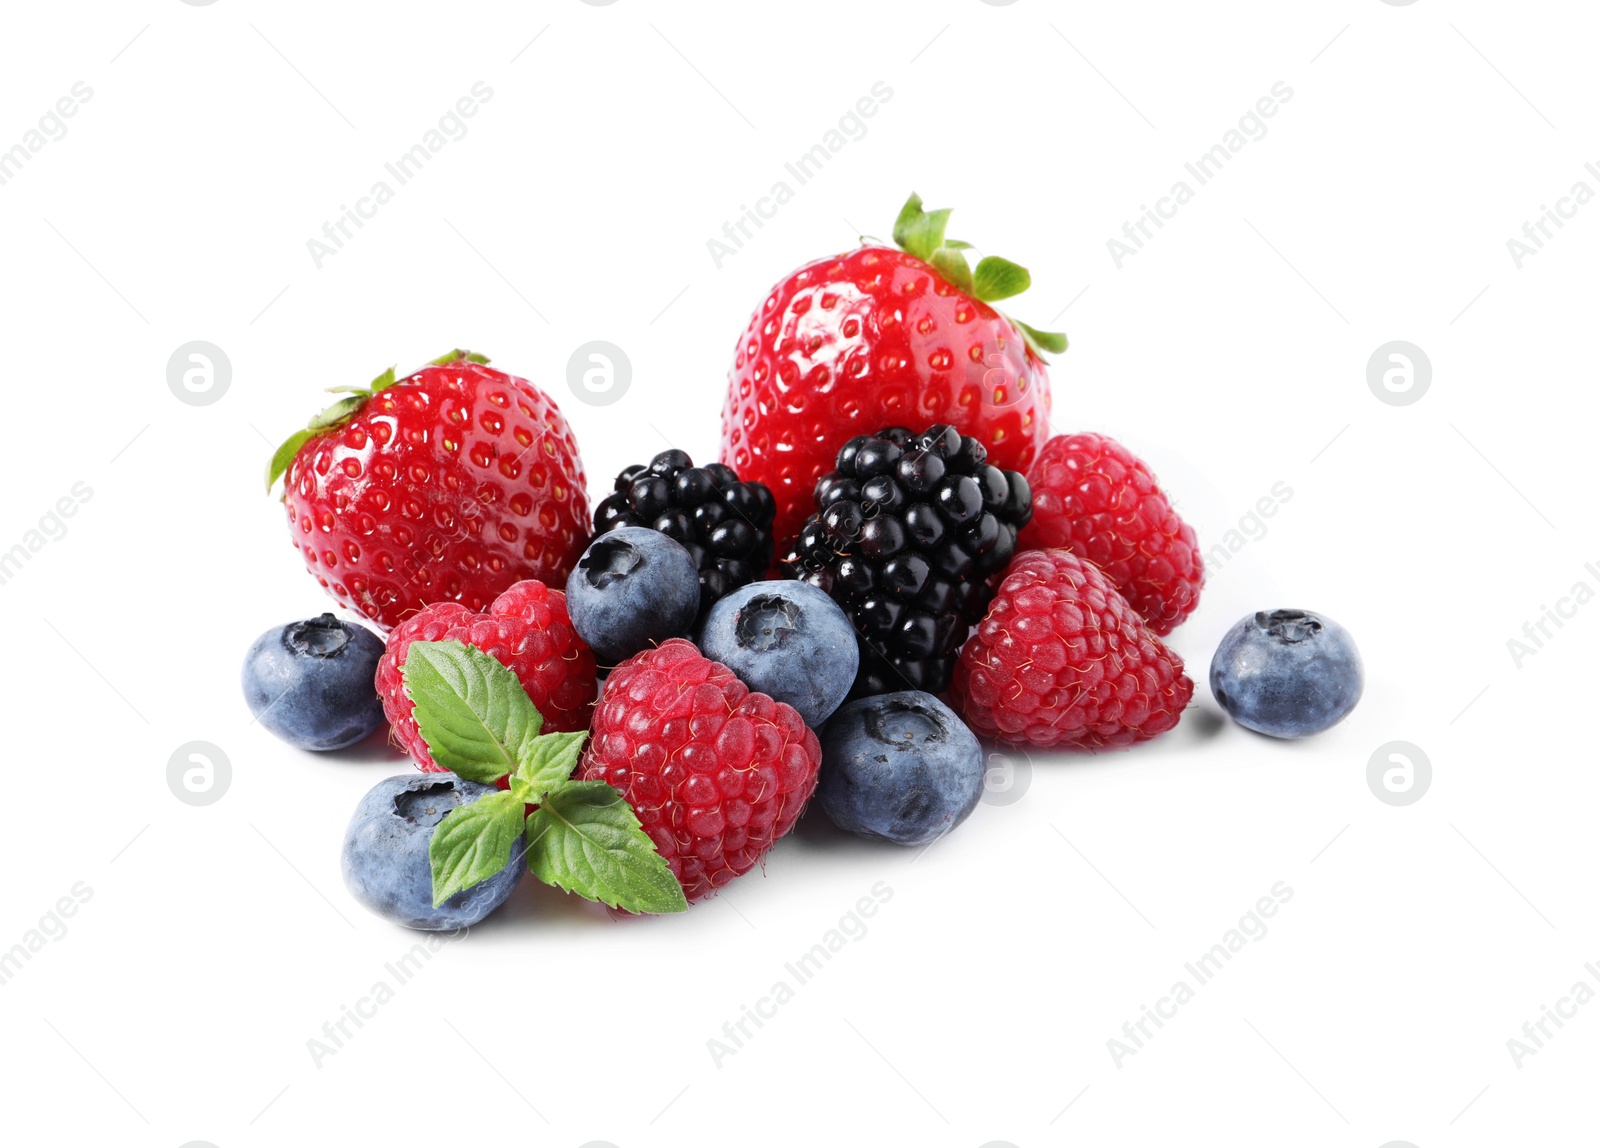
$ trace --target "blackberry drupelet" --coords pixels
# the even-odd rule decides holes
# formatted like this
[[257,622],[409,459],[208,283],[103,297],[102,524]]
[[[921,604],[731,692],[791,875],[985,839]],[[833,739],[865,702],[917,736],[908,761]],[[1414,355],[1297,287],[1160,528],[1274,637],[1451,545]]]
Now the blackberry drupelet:
[[947,687],[961,645],[992,599],[991,579],[1006,568],[1017,548],[1017,533],[1031,518],[1031,490],[1023,475],[988,465],[984,446],[943,423],[917,436],[902,426],[850,439],[837,454],[836,469],[819,479],[815,492],[817,512],[808,520],[783,564],[786,573],[820,587],[842,605],[856,627],[862,662],[851,696],[860,697],[908,689],[939,693]]
[[673,448],[656,455],[649,464],[628,467],[617,476],[614,491],[597,506],[594,516],[596,537],[623,526],[653,528],[684,545],[700,570],[700,620],[713,604],[730,591],[762,577],[773,559],[774,545],[771,530],[776,507],[771,491],[762,483],[741,481],[732,469],[719,463],[696,468],[688,454]]

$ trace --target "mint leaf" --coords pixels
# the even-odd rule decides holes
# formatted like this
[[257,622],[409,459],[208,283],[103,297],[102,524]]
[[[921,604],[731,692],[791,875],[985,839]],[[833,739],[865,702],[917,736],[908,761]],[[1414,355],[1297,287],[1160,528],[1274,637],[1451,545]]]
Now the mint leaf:
[[571,782],[549,793],[541,806],[526,819],[527,853],[530,870],[538,879],[568,891],[635,913],[673,913],[688,909],[682,889],[621,793],[603,781]]
[[513,783],[523,785],[529,802],[538,802],[542,795],[561,786],[570,780],[588,735],[585,731],[573,733],[550,733],[533,739],[525,755],[518,759],[518,764],[512,775]]
[[402,671],[406,692],[415,704],[414,718],[436,764],[470,780],[488,784],[518,768],[519,763],[531,757],[543,720],[514,673],[488,654],[456,640],[436,642],[415,642],[409,647]]
[[1062,333],[1041,331],[1012,318],[1011,322],[1019,329],[1028,345],[1038,354],[1042,356],[1045,352],[1062,353],[1067,349],[1068,343],[1066,335]]
[[978,262],[974,274],[975,295],[981,301],[992,302],[1015,296],[1027,290],[1031,284],[1031,277],[1026,268],[996,256],[987,256]]
[[944,244],[944,234],[952,209],[942,209],[932,212],[924,212],[921,197],[913,193],[901,210],[893,229],[893,238],[896,244],[909,253],[924,260],[930,260],[931,255]]
[[434,908],[452,896],[506,869],[512,847],[523,827],[523,802],[511,793],[496,791],[452,810],[436,825],[429,846],[429,854]]
[[288,437],[275,451],[268,464],[265,475],[265,486],[269,495],[278,478],[284,474],[303,445],[315,436],[315,431],[307,429],[296,432]]
[[954,286],[969,294],[973,293],[973,275],[965,257],[960,251],[946,246],[942,246],[926,257],[927,261],[941,276]]

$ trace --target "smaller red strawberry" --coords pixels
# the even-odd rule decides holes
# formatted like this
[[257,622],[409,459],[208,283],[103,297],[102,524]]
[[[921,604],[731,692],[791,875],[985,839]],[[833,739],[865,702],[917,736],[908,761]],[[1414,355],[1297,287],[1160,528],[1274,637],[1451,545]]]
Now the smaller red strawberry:
[[542,717],[544,732],[576,732],[588,729],[598,688],[595,657],[570,624],[564,593],[532,579],[513,584],[494,600],[487,612],[477,613],[456,602],[437,603],[408,618],[392,631],[376,673],[376,685],[395,736],[424,771],[444,772],[435,764],[413,717],[414,703],[406,691],[402,671],[412,642],[455,639],[484,651],[514,672]]
[[269,492],[281,474],[290,535],[308,569],[334,598],[388,630],[431,603],[453,601],[477,612],[514,583],[530,578],[561,585],[591,538],[585,475],[572,430],[550,396],[526,380],[492,368],[484,356],[457,349],[401,379],[390,369],[366,387],[332,387],[344,395],[283,442],[267,465],[266,484]]
[[706,658],[687,640],[671,639],[624,662],[609,676],[579,775],[584,780],[607,782],[622,793],[692,903],[753,868],[774,843],[792,828],[817,784],[821,753],[818,739],[793,707],[749,690],[726,666]]
[[1203,561],[1194,530],[1177,515],[1148,467],[1117,441],[1099,434],[1081,433],[1051,438],[1026,474],[1033,491],[1033,519],[1020,536],[1020,545],[1030,548],[1065,548],[1098,566],[1157,635],[1167,635],[1197,607],[1204,578]]
[[1154,635],[1098,567],[1063,549],[1024,552],[1010,564],[990,610],[962,651],[956,667],[951,692],[954,706],[976,733],[1007,743],[1047,747],[1116,748],[1147,740],[1174,727],[1194,692],[1181,660]]

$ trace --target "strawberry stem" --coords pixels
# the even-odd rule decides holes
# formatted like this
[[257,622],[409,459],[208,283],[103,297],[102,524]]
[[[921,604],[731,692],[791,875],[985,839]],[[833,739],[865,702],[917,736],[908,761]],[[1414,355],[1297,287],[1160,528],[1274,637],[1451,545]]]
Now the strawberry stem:
[[[353,418],[373,396],[397,383],[396,369],[392,366],[365,386],[344,385],[327,388],[327,392],[343,396],[312,417],[304,428],[293,433],[278,446],[268,463],[265,474],[266,490],[270,494],[279,477],[285,473],[298,452],[311,438],[343,424]],[[428,365],[442,366],[461,361],[483,364],[490,362],[485,355],[462,349],[454,349],[446,354],[430,361]]]
[[[973,270],[964,252],[973,248],[968,242],[946,238],[945,232],[952,209],[925,210],[920,196],[913,192],[899,213],[893,229],[894,242],[903,250],[928,264],[951,285],[984,303],[991,303],[1021,294],[1031,285],[1031,276],[1026,268],[998,256],[984,256]],[[1039,330],[1005,315],[1018,330],[1027,346],[1041,359],[1047,353],[1063,353],[1068,346],[1065,334]]]

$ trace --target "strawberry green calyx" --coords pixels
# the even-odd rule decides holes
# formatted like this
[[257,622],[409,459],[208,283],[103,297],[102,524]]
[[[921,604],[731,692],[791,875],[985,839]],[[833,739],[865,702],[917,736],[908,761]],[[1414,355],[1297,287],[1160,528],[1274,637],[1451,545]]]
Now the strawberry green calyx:
[[480,365],[486,364],[490,361],[488,357],[478,353],[458,348],[430,361],[429,365],[440,366],[463,360]]
[[270,494],[276,482],[286,471],[301,447],[312,438],[353,418],[371,397],[397,382],[395,370],[392,366],[365,387],[347,385],[327,388],[328,393],[343,395],[310,419],[306,427],[293,433],[278,446],[268,463],[265,474],[266,491]]
[[[1021,294],[1031,285],[1031,276],[1026,268],[998,256],[985,256],[972,268],[965,253],[973,247],[967,242],[946,238],[945,233],[951,209],[925,210],[920,196],[913,192],[900,212],[893,229],[894,241],[902,250],[928,263],[947,282],[982,302],[989,304]],[[1007,316],[1036,355],[1064,352],[1068,346],[1065,334],[1039,330]]]
[[[277,481],[285,472],[302,446],[313,437],[348,421],[356,415],[370,398],[399,381],[392,366],[365,386],[339,386],[328,388],[326,392],[343,396],[311,418],[305,428],[292,434],[280,444],[271,457],[265,473],[266,490],[270,494]],[[444,355],[429,361],[429,366],[444,366],[457,362],[487,364],[490,360],[484,355],[464,349],[454,349]]]

